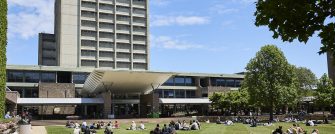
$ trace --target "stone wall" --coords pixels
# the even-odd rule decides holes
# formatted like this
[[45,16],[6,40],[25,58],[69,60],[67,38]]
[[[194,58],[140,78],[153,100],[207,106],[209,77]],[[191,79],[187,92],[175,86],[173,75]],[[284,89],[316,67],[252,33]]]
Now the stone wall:
[[[39,86],[39,98],[75,98],[75,84],[69,83],[40,83]],[[39,114],[42,115],[71,115],[75,113],[75,106],[73,105],[53,105],[51,106],[40,106],[39,109]],[[60,110],[59,111],[59,112],[56,111]]]
[[150,93],[152,94],[142,95],[140,97],[140,116],[142,117],[146,117],[148,113],[154,112],[156,113],[160,111],[159,108],[159,95],[155,93]]

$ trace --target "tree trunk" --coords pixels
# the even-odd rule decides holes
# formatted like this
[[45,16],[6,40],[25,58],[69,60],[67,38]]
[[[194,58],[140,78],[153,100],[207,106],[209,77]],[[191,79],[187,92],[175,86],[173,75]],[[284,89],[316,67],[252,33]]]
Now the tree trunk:
[[273,121],[273,115],[274,109],[273,111],[274,105],[273,107],[273,103],[272,101],[270,108],[270,116],[269,121]]

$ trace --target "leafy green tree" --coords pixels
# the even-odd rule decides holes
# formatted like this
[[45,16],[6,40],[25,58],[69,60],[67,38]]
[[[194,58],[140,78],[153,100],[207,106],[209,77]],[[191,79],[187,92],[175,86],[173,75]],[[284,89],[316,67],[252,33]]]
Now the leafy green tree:
[[227,109],[228,105],[228,104],[225,100],[225,95],[222,93],[216,93],[214,92],[212,96],[209,97],[211,98],[209,98],[212,103],[211,104],[215,109],[219,109],[223,112],[226,107]]
[[255,26],[268,26],[269,30],[273,32],[273,38],[278,38],[280,37],[283,41],[287,41],[291,42],[296,39],[301,42],[307,43],[310,37],[314,36],[314,33],[318,33],[318,35],[321,39],[322,46],[320,49],[319,54],[330,52],[334,55],[335,45],[335,22],[330,20],[335,16],[335,0],[258,0],[256,3],[256,11],[254,14],[256,17]]
[[325,74],[319,79],[319,80],[317,84],[317,88],[315,94],[315,100],[314,100],[316,104],[322,107],[322,108],[324,112],[324,108],[330,106],[335,102],[334,98],[335,92],[335,88],[333,87],[333,83],[331,79]]
[[303,97],[304,96],[308,96],[308,93],[313,91],[311,90],[316,87],[317,81],[317,79],[315,75],[310,69],[303,67],[298,67],[296,68],[295,69],[297,76],[297,77],[299,84],[300,90],[298,91],[299,95],[299,96]]
[[246,68],[246,74],[243,83],[242,87],[247,91],[249,95],[249,99],[250,103],[258,107],[265,107],[269,109],[270,115],[270,120],[273,120],[273,113],[275,108],[285,105],[291,105],[296,104],[297,100],[297,90],[298,86],[297,77],[293,66],[289,64],[285,57],[283,53],[280,49],[273,45],[266,45],[261,48],[261,50],[257,53],[255,58],[251,59]]
[[7,62],[6,55],[7,37],[7,0],[0,0],[0,118],[4,118],[5,110],[5,95],[6,77],[6,60]]
[[247,93],[240,90],[238,91],[233,91],[226,93],[226,95],[224,99],[224,101],[228,102],[229,103],[229,107],[232,107],[230,108],[234,111],[235,117],[237,113],[242,110],[248,108],[248,99],[246,94],[244,93]]

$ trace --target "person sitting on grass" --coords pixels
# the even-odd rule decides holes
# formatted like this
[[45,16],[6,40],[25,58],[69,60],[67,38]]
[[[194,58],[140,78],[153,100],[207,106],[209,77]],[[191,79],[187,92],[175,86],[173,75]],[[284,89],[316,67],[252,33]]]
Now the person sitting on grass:
[[191,125],[191,130],[199,130],[199,127],[195,120],[193,120],[193,123]]
[[292,124],[294,125],[287,130],[287,134],[299,134],[297,128],[296,124]]
[[300,124],[296,124],[296,130],[298,134],[303,134],[307,133],[306,130],[305,132],[303,128],[298,125]]
[[87,126],[87,123],[84,121],[81,126],[82,133],[83,132],[84,132]]
[[182,126],[182,130],[189,130],[190,126],[188,125],[187,124],[185,120],[183,120]]
[[142,120],[141,123],[139,127],[139,130],[144,130],[145,128],[145,126]]
[[115,129],[119,129],[120,125],[119,125],[118,121],[115,121],[114,126]]
[[176,134],[176,130],[174,126],[175,125],[169,124],[168,130],[168,134]]
[[136,125],[135,121],[132,121],[132,123],[130,127],[126,129],[129,130],[136,130]]
[[86,126],[84,130],[84,134],[91,134],[91,132],[89,126]]
[[76,126],[74,129],[73,134],[80,134],[80,130],[81,131],[79,127],[80,126]]
[[264,126],[272,126],[273,125],[271,121],[270,121],[266,123],[264,123]]
[[306,124],[306,126],[316,126],[312,120],[310,119],[309,119]]
[[182,123],[178,120],[175,124],[176,125],[174,125],[176,130],[178,130],[182,129],[181,124]]
[[225,123],[225,125],[229,126],[233,125],[233,121],[229,120],[228,119]]
[[155,130],[154,128],[153,134],[161,134],[162,132],[160,128],[159,124],[157,124]]
[[196,119],[197,126],[198,124],[199,129],[201,129],[201,125],[199,121],[197,120]]
[[90,129],[95,129],[95,123],[94,123],[90,125]]
[[169,132],[166,124],[165,123],[162,129],[162,134],[169,134]]
[[108,123],[105,129],[104,133],[107,134],[113,134],[113,129],[110,123]]
[[311,134],[319,134],[319,131],[317,129],[313,129]]
[[273,134],[283,134],[282,126],[280,126],[276,129],[274,129],[276,130],[271,133]]

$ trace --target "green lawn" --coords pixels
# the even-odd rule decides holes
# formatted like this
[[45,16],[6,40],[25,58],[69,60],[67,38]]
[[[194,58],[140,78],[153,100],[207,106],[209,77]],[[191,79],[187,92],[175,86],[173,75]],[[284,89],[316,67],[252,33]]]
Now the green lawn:
[[[238,123],[233,126],[227,126],[215,124],[214,123],[208,124],[202,123],[202,125],[201,130],[183,131],[177,131],[178,134],[269,134],[276,128],[280,125],[283,126],[283,130],[287,130],[291,125],[292,127],[292,123],[275,123],[274,126],[268,127],[263,126],[259,126],[255,128],[252,128],[247,125]],[[335,130],[335,124],[320,125],[315,127],[308,127],[303,124],[300,124],[300,126],[309,133],[315,128],[317,128],[321,134],[333,134]],[[155,126],[155,124],[145,124],[148,129],[147,130],[139,131],[141,130],[136,131],[124,130],[128,127],[128,123],[127,125],[125,124],[126,125],[121,125],[121,129],[114,130],[114,133],[119,134],[149,134],[150,130],[152,130]],[[73,130],[73,129],[66,128],[61,126],[48,126],[46,127],[48,134],[72,134]],[[98,130],[98,134],[103,134],[103,130]]]

